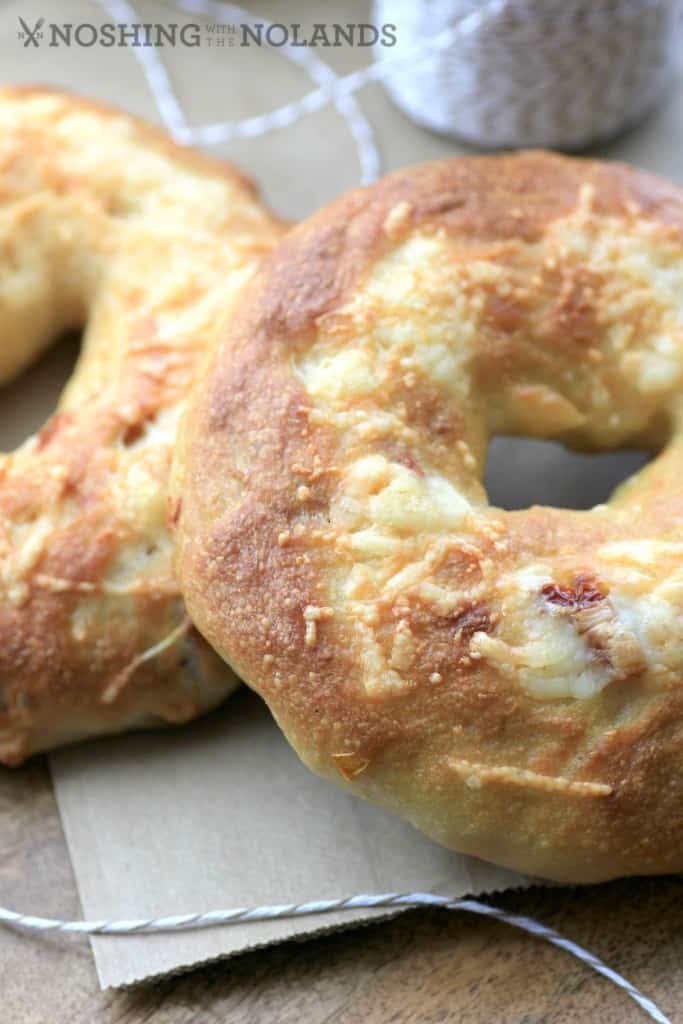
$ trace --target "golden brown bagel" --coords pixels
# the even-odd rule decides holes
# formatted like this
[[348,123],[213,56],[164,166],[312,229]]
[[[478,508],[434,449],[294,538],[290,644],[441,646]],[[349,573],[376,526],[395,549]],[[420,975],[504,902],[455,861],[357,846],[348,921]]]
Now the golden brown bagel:
[[81,359],[56,412],[43,429],[14,452],[0,456],[0,760],[12,765],[32,753],[76,738],[190,718],[219,700],[235,686],[234,678],[190,626],[171,567],[171,543],[166,524],[167,479],[177,421],[199,362],[224,323],[232,300],[281,230],[260,205],[250,183],[231,167],[176,147],[163,134],[121,113],[58,92],[8,88],[0,92],[0,382],[13,377],[60,332],[85,325]]
[[[441,843],[529,873],[566,881],[594,881],[624,874],[678,871],[683,868],[683,449],[681,434],[683,350],[683,194],[672,186],[628,167],[535,153],[458,159],[407,169],[339,200],[293,231],[266,261],[216,355],[188,416],[178,463],[184,482],[178,561],[189,611],[206,637],[265,700],[303,761],[322,775],[401,814]],[[664,451],[606,504],[585,512],[539,507],[513,513],[489,506],[481,483],[488,439],[494,431],[558,438],[573,446],[604,449],[635,441]]]

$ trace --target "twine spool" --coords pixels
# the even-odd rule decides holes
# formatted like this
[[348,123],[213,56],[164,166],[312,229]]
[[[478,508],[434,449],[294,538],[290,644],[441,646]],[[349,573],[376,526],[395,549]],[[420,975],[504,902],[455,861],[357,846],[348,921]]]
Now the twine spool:
[[[406,114],[425,127],[483,147],[548,146],[572,151],[611,137],[638,121],[653,107],[678,70],[683,40],[683,0],[374,0],[374,23],[396,25],[396,46],[376,48],[375,57],[381,62],[422,45],[429,55],[425,59],[400,64],[383,79],[391,97]],[[435,46],[435,40],[452,31],[452,40],[445,46]]]

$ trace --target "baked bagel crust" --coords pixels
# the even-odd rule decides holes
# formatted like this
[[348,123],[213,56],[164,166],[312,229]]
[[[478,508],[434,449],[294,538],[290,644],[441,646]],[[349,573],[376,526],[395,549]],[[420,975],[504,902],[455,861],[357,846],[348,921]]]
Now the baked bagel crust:
[[178,419],[200,360],[229,315],[230,303],[282,229],[261,207],[250,183],[231,167],[175,146],[161,133],[122,113],[49,89],[0,90],[0,383],[11,379],[62,331],[85,326],[81,357],[56,413],[41,431],[12,453],[0,455],[0,759],[8,764],[65,741],[127,728],[185,720],[220,701],[235,685],[235,678],[190,625],[173,572],[167,517],[167,482]]
[[[289,234],[264,264],[198,388],[178,448],[178,486],[183,489],[177,562],[191,616],[211,643],[266,701],[299,755],[315,772],[403,815],[439,842],[531,874],[575,883],[683,869],[683,455],[679,429],[683,362],[683,194],[671,185],[625,166],[533,153],[462,158],[402,170],[331,205]],[[585,512],[536,506],[516,513],[488,506],[482,482],[488,439],[496,431],[551,437],[580,448],[607,449],[634,442],[662,452],[606,504]]]

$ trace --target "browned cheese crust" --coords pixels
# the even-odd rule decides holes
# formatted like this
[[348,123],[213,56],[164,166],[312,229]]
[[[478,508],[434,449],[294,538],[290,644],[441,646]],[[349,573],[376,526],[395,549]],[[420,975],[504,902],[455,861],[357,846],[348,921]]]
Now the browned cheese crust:
[[[266,701],[299,755],[314,771],[399,813],[440,843],[539,876],[583,883],[625,874],[678,871],[683,868],[683,484],[680,424],[683,362],[683,194],[671,185],[625,166],[533,153],[462,158],[402,170],[333,204],[294,230],[265,262],[192,402],[179,452],[179,569],[190,613],[208,640]],[[516,513],[489,506],[481,483],[489,437],[499,432],[551,437],[582,449],[608,449],[635,442],[662,453],[607,503],[586,512],[539,507]]]
[[0,762],[16,764],[32,752],[86,736],[189,719],[233,690],[237,680],[190,625],[173,571],[167,519],[167,483],[177,423],[200,361],[223,327],[233,300],[282,229],[261,207],[251,184],[230,166],[181,149],[156,130],[117,111],[49,89],[0,89],[0,384],[9,381],[62,331],[85,327],[81,357],[56,413],[41,431],[12,453],[0,454]]

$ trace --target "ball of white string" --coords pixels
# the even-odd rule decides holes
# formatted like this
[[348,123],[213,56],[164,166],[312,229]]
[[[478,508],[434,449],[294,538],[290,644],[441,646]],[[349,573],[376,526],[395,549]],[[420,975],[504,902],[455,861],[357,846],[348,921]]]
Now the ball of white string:
[[[391,50],[378,46],[375,55],[380,64],[398,58],[404,51],[419,46],[430,55],[423,61],[401,63],[385,77],[385,84],[397,104],[416,121],[429,128],[486,147],[547,146],[573,150],[611,137],[638,120],[654,105],[677,70],[683,38],[682,0],[512,0],[375,0],[374,22],[396,24],[396,46]],[[458,29],[447,46],[432,45],[453,29]]]

